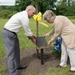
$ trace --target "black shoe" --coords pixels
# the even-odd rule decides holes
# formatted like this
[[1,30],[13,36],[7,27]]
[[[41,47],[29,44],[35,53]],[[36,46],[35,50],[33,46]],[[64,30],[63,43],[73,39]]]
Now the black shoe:
[[22,69],[26,69],[28,67],[25,65],[21,65],[15,69],[19,70]]
[[71,73],[75,72],[75,71],[69,70]]

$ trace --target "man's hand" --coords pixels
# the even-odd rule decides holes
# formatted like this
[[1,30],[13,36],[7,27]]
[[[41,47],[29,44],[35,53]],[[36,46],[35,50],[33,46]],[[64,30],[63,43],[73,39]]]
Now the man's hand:
[[36,38],[33,34],[32,36],[28,36],[29,39],[35,44],[36,44]]
[[30,40],[35,44],[36,44],[36,39],[34,37]]

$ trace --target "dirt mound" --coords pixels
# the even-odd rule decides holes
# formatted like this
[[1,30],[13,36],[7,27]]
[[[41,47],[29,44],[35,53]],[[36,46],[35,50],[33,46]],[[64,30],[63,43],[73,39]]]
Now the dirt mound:
[[44,65],[41,65],[40,54],[40,49],[39,52],[39,59],[37,56],[36,48],[31,48],[24,51],[21,51],[21,61],[22,63],[27,65],[28,66],[26,70],[20,70],[19,73],[21,75],[30,75],[31,72],[41,73],[45,71],[49,68],[52,67],[56,67],[59,63],[59,57],[58,57],[52,52],[51,48],[45,49],[44,52]]
[[[22,64],[26,64],[28,66],[27,69],[21,70],[18,71],[19,75],[30,75],[31,72],[36,72],[37,74],[45,72],[48,68],[50,68],[50,67],[56,67],[59,64],[59,57],[57,55],[52,52],[51,48],[49,48],[44,50],[44,65],[41,65],[41,60],[40,60],[40,50],[39,50],[39,58],[37,57],[36,48],[30,48],[31,49],[21,50],[20,54],[21,53],[21,62]],[[5,73],[5,75],[9,75],[7,73]],[[6,71],[6,72],[8,72]]]

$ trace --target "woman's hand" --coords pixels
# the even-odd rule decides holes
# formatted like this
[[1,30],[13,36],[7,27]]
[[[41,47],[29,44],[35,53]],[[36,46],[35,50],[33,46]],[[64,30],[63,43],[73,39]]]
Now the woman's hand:
[[45,38],[49,36],[49,34],[45,34],[44,36]]
[[50,40],[49,42],[48,40],[48,45],[46,46],[50,46],[51,44]]

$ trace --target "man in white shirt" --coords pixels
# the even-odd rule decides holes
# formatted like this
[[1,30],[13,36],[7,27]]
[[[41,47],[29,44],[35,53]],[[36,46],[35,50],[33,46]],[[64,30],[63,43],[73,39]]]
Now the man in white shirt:
[[24,27],[25,33],[28,37],[30,40],[31,38],[31,40],[35,45],[36,42],[35,37],[32,33],[30,29],[29,22],[29,18],[31,18],[36,12],[36,8],[34,6],[30,5],[28,6],[27,6],[25,10],[16,14],[11,17],[5,25],[2,31],[2,35],[6,50],[7,57],[8,67],[10,75],[18,75],[16,70],[23,69],[27,67],[26,65],[22,65],[20,62],[20,54],[19,41],[17,35],[17,34],[23,26],[23,29]]

